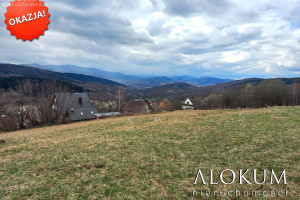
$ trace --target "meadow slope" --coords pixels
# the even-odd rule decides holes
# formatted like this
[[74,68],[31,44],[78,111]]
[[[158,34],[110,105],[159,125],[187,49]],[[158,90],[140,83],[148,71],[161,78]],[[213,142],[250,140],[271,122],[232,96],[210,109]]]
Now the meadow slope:
[[[275,107],[266,109],[240,110],[184,111],[131,117],[132,125],[126,117],[97,120],[57,126],[0,134],[0,140],[5,140],[5,144],[0,144],[0,199],[39,199],[43,200],[52,199],[192,199],[192,190],[229,190],[235,188],[242,190],[255,190],[288,189],[290,195],[282,199],[299,199],[300,177],[300,107]],[[211,186],[198,184],[193,184],[197,171],[201,168],[207,177],[210,169],[220,170],[227,169],[266,169],[280,171],[286,168],[288,185],[271,185],[267,183],[263,185],[224,185],[220,184]],[[225,197],[229,199],[246,199],[234,197]],[[162,118],[159,123],[154,118]],[[220,199],[220,197],[211,197],[211,199]]]

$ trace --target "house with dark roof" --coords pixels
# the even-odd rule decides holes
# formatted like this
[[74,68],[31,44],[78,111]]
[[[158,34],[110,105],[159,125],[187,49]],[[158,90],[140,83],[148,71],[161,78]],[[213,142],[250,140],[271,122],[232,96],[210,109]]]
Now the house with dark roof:
[[86,120],[95,119],[95,114],[99,113],[98,112],[96,108],[92,107],[87,93],[55,93],[53,103],[53,110],[57,112],[58,116],[61,121],[79,121]]
[[150,114],[151,112],[151,108],[148,102],[143,101],[129,100],[125,105],[122,110],[125,115],[128,114]]

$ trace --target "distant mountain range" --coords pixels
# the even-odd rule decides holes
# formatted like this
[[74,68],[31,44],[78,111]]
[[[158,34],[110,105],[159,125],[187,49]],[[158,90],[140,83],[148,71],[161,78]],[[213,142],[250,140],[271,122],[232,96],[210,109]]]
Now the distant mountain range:
[[8,89],[8,87],[14,88],[16,84],[24,80],[37,81],[42,84],[43,80],[52,79],[58,80],[61,82],[73,91],[77,91],[78,92],[83,90],[89,93],[94,99],[109,100],[114,99],[119,87],[125,88],[126,86],[122,84],[110,80],[92,76],[79,74],[75,73],[62,73],[45,70],[33,67],[19,65],[7,64],[0,64],[0,88],[4,89]]
[[53,78],[61,80],[74,82],[78,81],[83,82],[95,82],[113,86],[125,86],[125,85],[106,79],[101,78],[93,76],[86,75],[74,73],[64,73],[54,72],[49,70],[45,70],[33,67],[19,65],[7,64],[0,64],[0,76],[6,76],[4,77],[13,76],[33,77],[44,78]]
[[[62,66],[45,66],[39,65],[34,67],[10,64],[0,64],[0,89],[8,90],[9,89],[17,89],[17,86],[28,80],[35,84],[37,92],[41,88],[46,87],[47,81],[54,80],[58,80],[57,84],[63,85],[64,87],[68,88],[69,92],[79,92],[83,91],[88,92],[92,100],[106,101],[115,100],[118,93],[121,90],[126,92],[127,100],[145,98],[158,100],[163,98],[174,99],[179,99],[189,97],[205,97],[212,93],[219,93],[225,90],[236,90],[248,84],[256,85],[266,79],[253,78],[233,81],[228,79],[219,79],[211,77],[205,77],[197,78],[190,76],[164,77],[166,76],[148,78],[144,78],[116,73],[107,72],[91,68],[84,68],[68,65],[64,67]],[[300,78],[281,78],[280,80],[289,85],[296,81],[300,82]],[[98,76],[102,75],[106,77],[114,77],[119,79],[122,83],[119,83],[105,78],[95,77],[97,73]],[[45,69],[49,69],[57,71],[62,69],[68,72],[72,71],[72,73],[53,72]],[[87,72],[84,74],[79,74],[82,70]],[[85,75],[94,72],[93,76]],[[130,83],[129,87],[123,84],[124,83]]]
[[216,84],[229,82],[234,80],[228,79],[222,79],[211,77],[204,77],[182,76],[174,76],[172,77],[160,76],[148,78],[139,77],[139,76],[128,75],[120,73],[110,72],[105,71],[95,68],[88,68],[80,67],[72,65],[50,65],[28,64],[24,65],[41,69],[53,71],[58,72],[67,73],[72,72],[72,73],[88,75],[111,80],[129,86],[141,89],[148,88],[156,87],[168,84],[179,82],[183,82],[199,87],[207,86]]
[[[243,87],[248,84],[255,85],[253,86],[257,85],[265,80],[269,80],[271,79],[250,78],[234,81],[230,82],[217,84],[204,87],[198,87],[185,83],[181,82],[173,83],[157,87],[144,89],[130,90],[127,96],[130,99],[134,99],[145,98],[150,99],[161,100],[165,98],[172,100],[176,99],[178,100],[183,98],[192,97],[206,97],[213,93],[217,94],[223,91],[228,90],[237,90]],[[287,85],[290,85],[296,82],[294,81],[300,82],[300,78],[277,78],[282,81]]]

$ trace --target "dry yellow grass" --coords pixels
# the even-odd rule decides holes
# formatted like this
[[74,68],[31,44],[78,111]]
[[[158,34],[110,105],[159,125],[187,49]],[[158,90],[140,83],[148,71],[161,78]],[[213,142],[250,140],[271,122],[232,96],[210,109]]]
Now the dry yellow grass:
[[[206,172],[210,169],[220,170],[228,168],[236,170],[241,169],[274,169],[278,171],[286,168],[289,185],[275,185],[276,189],[283,189],[288,188],[290,195],[285,198],[298,199],[300,182],[299,167],[299,155],[300,107],[276,107],[267,109],[239,110],[189,111],[181,111],[151,115],[137,116],[129,116],[133,123],[129,122],[128,117],[112,118],[26,130],[9,133],[0,134],[0,139],[7,142],[0,146],[0,199],[169,199],[186,199],[191,198],[192,190],[216,190],[236,188],[243,190],[258,189],[258,185],[236,185],[226,186],[221,184],[211,187],[200,185],[193,185],[194,178],[199,168]],[[270,185],[265,184],[262,189],[270,190]],[[153,119],[162,118],[159,122]],[[217,199],[221,197],[212,197]]]

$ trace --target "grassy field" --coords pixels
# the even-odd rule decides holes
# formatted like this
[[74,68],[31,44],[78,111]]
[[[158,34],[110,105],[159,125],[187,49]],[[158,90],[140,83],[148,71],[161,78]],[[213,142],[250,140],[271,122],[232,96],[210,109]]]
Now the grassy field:
[[[5,144],[0,144],[0,199],[40,199],[44,200],[51,199],[192,199],[192,190],[230,190],[236,188],[240,190],[266,190],[277,189],[288,190],[288,196],[281,199],[299,199],[300,177],[300,107],[275,107],[266,109],[242,110],[188,111],[181,111],[151,115],[130,117],[133,124],[125,117],[90,121],[72,124],[27,130],[10,133],[0,134],[0,140],[5,140]],[[208,177],[210,168],[219,171],[226,169],[265,169],[279,171],[286,169],[288,185],[271,185],[267,183],[263,185],[241,185],[237,183],[233,185],[213,185],[193,184],[199,168]],[[246,197],[227,197],[222,199],[246,199]],[[209,199],[221,199],[220,195],[215,197]],[[160,122],[153,119],[162,118]],[[206,199],[198,197],[194,199]]]

